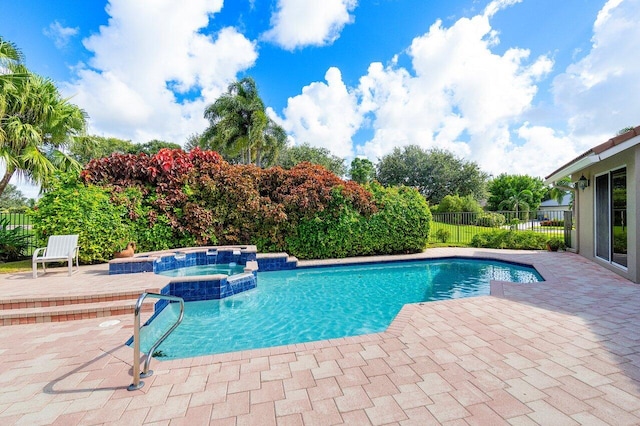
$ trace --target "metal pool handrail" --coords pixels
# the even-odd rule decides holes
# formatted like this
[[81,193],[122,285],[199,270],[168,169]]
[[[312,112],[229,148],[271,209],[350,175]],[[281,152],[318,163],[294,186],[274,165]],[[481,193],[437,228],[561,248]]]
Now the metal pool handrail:
[[[175,329],[182,321],[184,314],[184,301],[181,297],[145,292],[141,294],[136,303],[134,311],[134,336],[133,341],[134,345],[133,372],[133,383],[127,389],[131,391],[140,389],[144,386],[144,382],[139,379],[148,377],[152,375],[153,371],[148,369],[152,355],[155,350]],[[155,343],[146,354],[143,372],[140,372],[140,313],[142,304],[146,297],[148,297],[180,303],[180,312],[176,321]]]

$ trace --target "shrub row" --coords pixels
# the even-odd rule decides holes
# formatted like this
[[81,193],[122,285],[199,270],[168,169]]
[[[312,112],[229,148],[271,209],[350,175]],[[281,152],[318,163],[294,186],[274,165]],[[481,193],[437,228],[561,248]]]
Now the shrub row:
[[320,258],[416,252],[423,249],[428,238],[431,216],[426,200],[416,191],[406,187],[384,188],[378,184],[372,184],[370,188],[373,194],[373,202],[380,207],[376,213],[366,216],[360,214],[347,203],[342,202],[339,192],[334,197],[335,205],[309,218],[303,218],[293,233],[286,238],[287,251],[301,258]]
[[504,215],[499,213],[490,212],[486,212],[478,216],[475,221],[475,226],[490,227],[498,227],[502,226],[506,223],[506,219]]
[[505,249],[532,249],[536,250],[541,249],[546,249],[549,236],[533,231],[494,230],[493,230],[488,232],[474,235],[470,244],[474,247]]
[[413,252],[422,250],[427,242],[431,215],[427,203],[417,191],[409,188],[384,188],[376,184],[366,188],[352,181],[344,181],[320,166],[302,163],[288,171],[277,167],[264,170],[250,165],[230,165],[215,152],[195,150],[185,154],[180,150],[163,149],[154,156],[119,154],[90,162],[80,176],[62,175],[52,190],[42,197],[34,212],[34,227],[38,238],[44,242],[49,235],[79,233],[82,263],[103,262],[111,258],[112,252],[123,249],[128,241],[136,241],[140,252],[197,245],[225,244],[256,244],[260,251],[286,251],[302,259]]

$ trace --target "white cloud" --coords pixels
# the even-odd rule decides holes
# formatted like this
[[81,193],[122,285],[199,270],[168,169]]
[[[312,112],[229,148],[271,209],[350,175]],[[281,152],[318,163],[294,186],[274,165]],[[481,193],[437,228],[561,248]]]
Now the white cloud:
[[577,139],[595,135],[603,142],[624,127],[640,125],[640,99],[636,94],[640,92],[640,61],[634,60],[637,56],[637,46],[640,39],[640,0],[609,0],[600,12],[594,25],[591,50],[580,60],[568,67],[566,71],[555,78],[553,84],[553,91],[556,103],[562,107],[568,118],[569,128]]
[[69,43],[70,38],[78,34],[80,28],[74,27],[63,27],[57,20],[50,24],[48,28],[43,29],[43,34],[50,38],[54,41],[54,45],[59,49],[63,48]]
[[373,138],[360,148],[358,152],[375,160],[392,151],[394,147],[412,144],[427,148],[436,146],[450,150],[460,155],[468,154],[466,145],[453,142],[467,125],[464,118],[447,108],[450,101],[448,93],[438,94],[418,79],[414,77],[404,68],[384,67],[379,63],[374,63],[369,67],[368,74],[361,78],[359,88],[361,99],[361,112],[369,117],[374,133]]
[[522,2],[522,0],[494,0],[487,5],[484,12],[484,16],[489,18],[495,15],[499,11],[515,4]]
[[284,111],[285,119],[278,122],[291,134],[297,143],[308,143],[313,146],[323,147],[342,157],[352,157],[352,143],[351,139],[359,127],[362,118],[357,109],[357,100],[355,95],[349,91],[343,82],[340,71],[336,68],[330,68],[325,75],[326,83],[316,82],[304,87],[300,95],[288,99],[287,106]]
[[[594,24],[591,49],[552,82],[555,104],[543,106],[554,111],[554,120],[568,123],[566,128],[553,129],[531,118],[541,116],[533,111],[539,83],[552,74],[554,63],[547,55],[533,58],[525,47],[500,47],[499,33],[491,27],[491,18],[501,10],[521,0],[497,0],[490,3],[480,15],[460,19],[447,28],[438,20],[426,34],[416,37],[406,52],[411,60],[412,68],[399,67],[397,57],[386,66],[373,62],[357,87],[341,95],[350,102],[340,102],[340,113],[351,125],[338,132],[340,144],[328,144],[327,127],[318,134],[310,123],[320,122],[325,110],[335,108],[336,104],[305,92],[289,103],[282,123],[298,141],[304,133],[304,140],[330,149],[339,156],[348,151],[349,140],[361,128],[368,128],[374,135],[362,145],[352,148],[353,153],[375,160],[392,151],[394,147],[416,144],[426,149],[434,147],[447,149],[469,160],[476,161],[485,170],[495,175],[504,172],[543,176],[587,149],[611,137],[618,129],[639,124],[637,113],[640,108],[640,98],[632,95],[640,91],[640,62],[633,61],[640,38],[640,0],[608,0]],[[332,84],[312,83],[305,90],[320,84],[326,91]]]
[[100,26],[100,31],[82,42],[94,54],[88,64],[79,64],[76,69],[77,79],[64,86],[64,92],[73,95],[72,102],[86,110],[90,117],[90,132],[145,142],[154,138],[181,143],[192,133],[203,130],[207,123],[203,116],[205,106],[215,100],[232,80],[236,79],[237,73],[252,66],[257,57],[256,45],[232,28],[224,28],[214,35],[203,34],[200,30],[206,27],[213,15],[221,9],[223,0],[194,0],[187,2],[172,2],[111,0],[106,8],[110,16],[107,26]]
[[278,0],[277,10],[271,17],[272,28],[263,35],[264,39],[275,43],[288,50],[311,45],[319,46],[333,43],[338,37],[344,26],[353,22],[354,18],[350,13],[357,7],[357,0]]
[[530,108],[537,89],[536,82],[551,71],[553,64],[549,58],[543,56],[531,61],[528,49],[508,48],[501,56],[492,50],[499,42],[497,34],[491,27],[489,18],[500,9],[517,1],[503,1],[490,4],[483,15],[460,19],[448,28],[444,28],[441,21],[434,23],[426,34],[415,38],[407,52],[411,58],[414,72],[398,67],[383,68],[381,64],[372,64],[367,75],[361,79],[360,88],[365,109],[374,113],[373,123],[374,137],[361,148],[361,152],[374,159],[390,152],[396,146],[416,144],[426,148],[437,147],[447,149],[458,155],[476,161],[486,170],[493,173],[502,172],[507,164],[517,167],[517,162],[509,160],[516,146],[510,137],[509,126]]
[[561,165],[578,154],[574,140],[568,136],[558,134],[553,129],[542,126],[534,126],[526,121],[516,132],[518,137],[525,142],[520,145],[511,145],[507,151],[507,155],[501,156],[505,162],[503,168],[507,171],[515,171],[541,177],[548,175],[557,167],[553,165]]

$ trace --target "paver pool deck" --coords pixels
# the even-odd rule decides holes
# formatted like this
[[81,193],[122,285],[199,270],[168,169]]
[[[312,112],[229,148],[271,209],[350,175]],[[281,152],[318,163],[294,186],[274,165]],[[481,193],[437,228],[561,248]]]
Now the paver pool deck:
[[[144,388],[130,393],[132,349],[123,345],[132,334],[132,314],[102,318],[0,327],[0,424],[123,425],[151,424],[164,425],[286,425],[381,424],[514,425],[640,424],[640,287],[573,253],[444,248],[404,257],[425,258],[448,256],[488,257],[533,264],[547,281],[528,285],[494,283],[491,296],[406,305],[385,333],[170,361],[152,360],[154,375],[146,379]],[[138,291],[155,286],[154,274],[108,276],[106,265],[83,267],[71,277],[60,271],[32,280],[29,273],[0,276],[0,296],[16,298],[128,289]],[[118,319],[118,324],[104,327],[104,321]]]

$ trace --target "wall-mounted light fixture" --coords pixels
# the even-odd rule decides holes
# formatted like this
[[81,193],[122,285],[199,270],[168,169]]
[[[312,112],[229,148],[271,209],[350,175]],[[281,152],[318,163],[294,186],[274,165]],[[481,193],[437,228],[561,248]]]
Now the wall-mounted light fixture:
[[577,187],[583,190],[588,187],[589,187],[590,183],[589,179],[588,179],[583,175],[582,174],[580,178],[577,182]]

